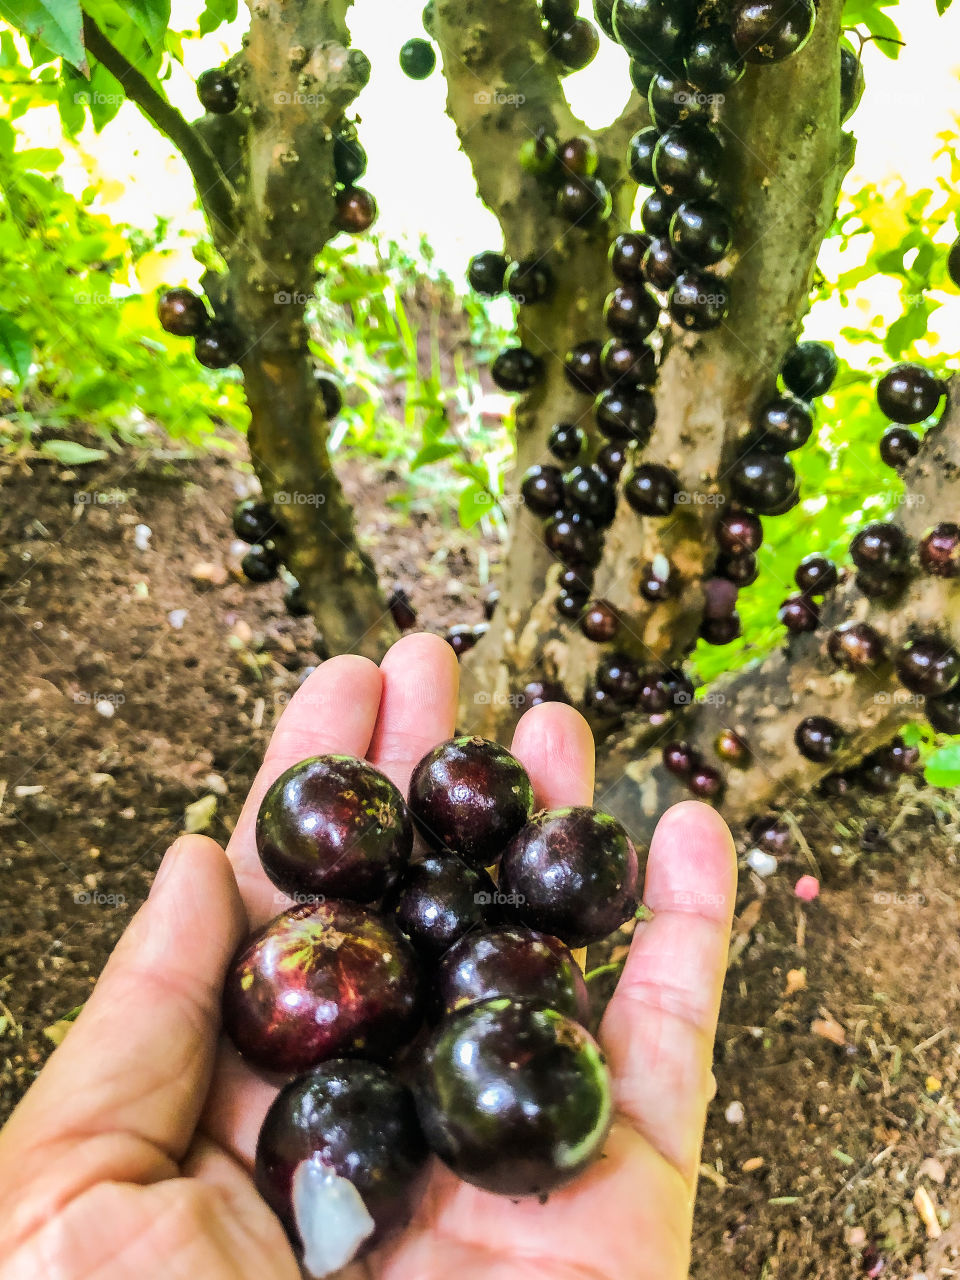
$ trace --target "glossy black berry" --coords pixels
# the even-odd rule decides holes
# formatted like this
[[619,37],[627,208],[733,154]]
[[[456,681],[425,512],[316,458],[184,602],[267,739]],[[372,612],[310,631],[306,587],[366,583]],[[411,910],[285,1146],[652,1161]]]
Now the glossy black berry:
[[699,635],[707,644],[721,646],[731,643],[741,635],[742,626],[739,614],[735,613],[728,617],[715,619],[704,618],[701,622],[699,630]]
[[634,441],[643,446],[649,441],[656,411],[654,397],[642,388],[610,388],[598,397],[595,406],[596,425],[604,436],[613,441]]
[[932,727],[938,732],[953,735],[960,735],[960,689],[955,689],[944,697],[927,699],[925,706],[925,712]]
[[589,229],[608,218],[612,209],[612,198],[604,183],[594,177],[571,177],[565,179],[558,188],[556,198],[556,211],[559,217],[584,229]]
[[836,587],[838,580],[838,573],[836,565],[826,557],[818,553],[812,553],[802,559],[794,572],[794,579],[799,589],[807,595],[822,595]]
[[369,191],[360,187],[351,186],[341,188],[335,192],[336,218],[336,225],[339,230],[354,234],[359,234],[367,230],[375,221],[377,214],[377,207],[375,199]]
[[745,61],[758,64],[776,63],[792,56],[801,50],[812,34],[816,19],[816,11],[813,0],[740,0],[733,10],[731,22],[735,47]]
[[664,766],[668,771],[676,776],[684,779],[689,776],[698,760],[697,751],[687,742],[679,740],[665,744],[662,750],[662,759]]
[[433,71],[436,65],[436,54],[430,41],[417,37],[409,40],[401,47],[399,58],[401,68],[405,75],[414,80],[422,80],[428,77]]
[[411,777],[408,804],[416,829],[431,849],[449,851],[475,869],[495,865],[505,845],[522,829],[533,809],[534,795],[528,775],[519,760],[498,744],[476,737],[458,737],[436,746],[418,763]]
[[323,404],[324,414],[328,421],[335,419],[341,411],[343,406],[343,394],[339,383],[329,375],[318,373],[315,376],[315,386]]
[[676,595],[679,584],[671,567],[661,556],[655,561],[644,565],[641,569],[639,578],[638,589],[641,597],[651,603],[660,603]]
[[591,63],[599,49],[600,40],[598,31],[592,22],[584,18],[577,18],[569,25],[560,30],[550,30],[550,50],[567,72],[582,70]]
[[557,459],[563,462],[571,462],[578,458],[585,449],[587,440],[586,433],[577,425],[566,423],[557,423],[552,427],[548,437],[548,449]]
[[334,168],[337,182],[347,186],[352,186],[363,176],[367,167],[367,156],[354,131],[351,127],[334,134]]
[[606,474],[598,467],[592,464],[575,466],[564,477],[564,509],[580,512],[600,528],[612,522],[616,509],[616,490]]
[[575,20],[580,0],[540,0],[540,7],[543,20],[554,27],[561,28]]
[[921,566],[926,574],[949,579],[960,577],[960,524],[943,521],[926,533],[919,543],[918,554]]
[[694,332],[705,332],[718,327],[729,313],[730,297],[726,281],[708,271],[692,269],[685,270],[677,277],[668,295],[668,308],[672,320],[683,329]]
[[896,571],[904,567],[909,551],[908,541],[901,527],[885,522],[871,522],[856,534],[850,543],[850,554],[857,567],[868,572],[877,570]]
[[630,175],[640,186],[655,186],[652,165],[653,153],[659,139],[659,131],[653,126],[648,126],[635,133],[629,142],[627,162]]
[[778,611],[778,619],[792,634],[799,634],[816,630],[820,619],[819,607],[813,600],[803,594],[791,596],[782,603]]
[[249,544],[261,543],[273,537],[279,527],[269,502],[250,498],[242,501],[235,507],[232,518],[232,528],[237,538]]
[[205,110],[213,114],[227,114],[235,110],[239,101],[239,87],[236,79],[224,68],[214,68],[203,72],[198,78],[196,84],[198,98]]
[[593,566],[600,562],[603,544],[600,533],[592,523],[575,513],[562,513],[555,516],[544,525],[543,533],[545,545],[564,565],[578,566],[582,565]]
[[548,265],[540,259],[529,259],[511,263],[506,272],[504,279],[505,288],[512,298],[520,304],[534,304],[545,300],[550,296],[553,286],[553,275]]
[[826,344],[814,341],[798,343],[786,356],[781,367],[781,374],[785,387],[800,400],[807,401],[825,394],[833,384],[838,368],[837,358],[832,348]]
[[304,596],[302,587],[299,583],[294,581],[288,586],[283,598],[284,607],[289,614],[294,617],[305,617],[310,615],[311,610]]
[[783,455],[760,452],[751,452],[744,455],[734,463],[730,475],[731,486],[737,500],[757,513],[777,514],[782,509],[796,491],[796,473],[790,460]]
[[610,247],[609,260],[611,270],[616,279],[627,284],[637,284],[643,282],[642,267],[643,257],[649,244],[650,237],[632,232],[626,232],[617,236]]
[[569,383],[576,389],[590,395],[595,395],[602,389],[604,382],[601,360],[602,342],[592,340],[577,344],[567,352],[564,358],[564,373]]
[[855,576],[855,585],[868,598],[881,600],[890,605],[903,593],[907,580],[904,568],[900,567],[895,572],[888,569],[865,570],[861,569]]
[[598,666],[596,674],[596,685],[607,693],[621,706],[630,707],[636,703],[641,690],[641,677],[636,663],[629,657],[623,654],[615,653],[602,661]]
[[759,410],[755,424],[744,443],[747,448],[763,451],[783,454],[801,447],[810,438],[814,424],[813,415],[809,405],[791,395],[779,396],[766,404]]
[[652,167],[656,184],[668,195],[682,199],[704,199],[713,195],[720,183],[723,171],[724,148],[717,134],[707,125],[696,122],[685,122],[671,127],[661,135],[654,149]]
[[417,615],[408,595],[402,585],[396,584],[391,592],[387,602],[391,616],[399,631],[411,630],[416,624]]
[[935,698],[950,692],[960,679],[960,654],[948,643],[935,635],[926,635],[910,641],[902,647],[896,659],[896,670],[901,681],[911,692]]
[[755,582],[759,574],[759,569],[755,554],[748,552],[744,552],[738,555],[725,553],[718,557],[715,568],[715,573],[740,587],[746,587]]
[[450,646],[458,659],[475,647],[478,639],[472,626],[468,624],[458,624],[449,628],[443,637]]
[[655,238],[648,247],[643,264],[644,278],[652,287],[662,292],[668,292],[674,283],[681,268],[681,265],[666,238]]
[[715,200],[688,200],[680,204],[672,216],[669,227],[669,237],[671,245],[680,258],[696,266],[709,266],[721,260],[729,250],[732,236],[730,219],[724,207]]
[[601,357],[603,372],[612,390],[618,392],[637,392],[645,403],[650,398],[650,409],[644,408],[642,416],[654,421],[655,409],[648,392],[639,390],[654,386],[657,376],[656,352],[646,341],[638,339],[612,338],[604,345]]
[[535,464],[525,473],[520,487],[522,498],[529,509],[537,515],[549,516],[559,509],[563,500],[562,473],[559,468],[549,465]]
[[596,465],[614,482],[620,477],[627,460],[627,451],[625,445],[617,441],[610,441],[599,450],[596,456]]
[[800,754],[813,762],[824,763],[836,754],[843,744],[844,738],[843,730],[835,722],[824,716],[810,716],[802,720],[795,729],[794,740]]
[[684,60],[684,69],[687,79],[702,92],[710,94],[721,94],[740,80],[745,72],[744,63],[734,43],[729,24],[718,21],[696,30],[685,47]]
[[571,621],[577,621],[583,614],[588,597],[576,593],[562,592],[556,597],[555,604],[556,612],[562,617]]
[[549,702],[556,702],[567,703],[568,699],[562,685],[555,682],[537,680],[530,682],[525,686],[521,696],[523,706],[528,707],[540,705]]
[[648,107],[652,122],[661,132],[672,125],[691,119],[710,119],[712,107],[711,95],[704,94],[683,78],[661,71],[653,77],[649,83],[647,94]]
[[712,766],[698,762],[694,766],[687,780],[687,784],[692,794],[699,799],[708,802],[716,802],[721,798],[725,789],[725,783],[721,772]]
[[244,574],[249,581],[260,584],[275,580],[281,563],[279,554],[273,543],[269,542],[253,544],[242,558],[241,567]]
[[492,908],[496,891],[493,882],[484,870],[473,869],[451,854],[434,854],[406,868],[383,902],[383,913],[393,913],[397,924],[419,953],[431,959],[437,958],[467,933],[484,925]]
[[872,668],[883,662],[885,658],[885,642],[880,633],[868,623],[854,620],[849,620],[839,625],[828,637],[828,652],[833,661],[847,670],[856,671]]
[[615,0],[612,17],[613,28],[617,40],[632,58],[648,59],[652,56],[671,64],[680,60],[679,49],[693,17],[693,6],[686,0]]
[[900,364],[888,371],[881,379],[877,388],[877,401],[882,413],[894,422],[911,425],[922,422],[936,410],[944,391],[943,383],[928,370],[915,364]]
[[747,552],[756,552],[763,543],[763,528],[760,520],[754,513],[735,509],[722,514],[717,523],[715,533],[719,546],[727,553],[737,555]]
[[604,321],[610,332],[617,336],[627,338],[645,338],[656,326],[660,313],[660,306],[653,294],[641,284],[620,284],[607,296],[604,306]]
[[238,362],[243,352],[243,345],[237,332],[228,323],[212,319],[206,329],[195,338],[195,357],[205,367],[216,370],[222,370]]
[[575,566],[566,568],[559,574],[557,582],[562,593],[582,596],[585,602],[589,597],[593,580],[593,570],[588,566]]
[[615,637],[619,629],[619,619],[615,610],[608,602],[601,600],[594,600],[590,604],[580,621],[580,629],[587,638],[598,644],[611,642]]
[[195,337],[203,331],[209,322],[209,316],[203,299],[186,288],[175,288],[162,293],[158,303],[158,317],[162,328],[172,335],[186,337]]
[[[640,216],[641,224],[651,238],[656,237],[669,238],[670,223],[679,203],[655,188],[646,198],[641,207]],[[646,246],[649,247],[650,238]]]
[[500,390],[523,393],[529,391],[543,376],[543,363],[542,358],[520,345],[503,349],[494,360],[490,368],[491,377]]
[[904,467],[918,454],[920,447],[920,437],[908,427],[895,424],[887,429],[879,442],[879,451],[881,459],[886,465],[896,469]]
[[594,0],[593,9],[595,21],[611,41],[616,39],[612,19],[614,0]]
[[473,257],[468,265],[467,274],[468,283],[474,291],[486,297],[496,297],[503,293],[506,272],[510,264],[506,256],[496,251],[485,251]]
[[624,496],[634,511],[643,516],[665,517],[673,514],[680,487],[676,474],[668,468],[660,464],[647,463],[636,467],[624,483]]

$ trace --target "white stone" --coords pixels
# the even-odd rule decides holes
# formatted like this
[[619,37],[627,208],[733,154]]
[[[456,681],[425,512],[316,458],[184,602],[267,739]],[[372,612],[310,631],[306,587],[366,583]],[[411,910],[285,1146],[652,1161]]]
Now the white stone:
[[777,871],[778,863],[775,856],[758,848],[753,848],[748,853],[746,859],[747,863],[755,873],[764,878],[771,876]]

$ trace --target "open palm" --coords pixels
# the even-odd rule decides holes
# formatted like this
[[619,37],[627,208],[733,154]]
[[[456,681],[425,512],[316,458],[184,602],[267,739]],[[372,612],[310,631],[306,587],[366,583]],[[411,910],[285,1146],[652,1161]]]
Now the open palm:
[[[344,656],[328,661],[305,683],[284,713],[226,854],[204,837],[182,837],[167,854],[150,897],[123,937],[80,1018],[0,1135],[1,1280],[171,1280],[295,1280],[300,1271],[279,1223],[258,1196],[249,1175],[259,1125],[276,1089],[248,1069],[229,1045],[217,1042],[219,996],[226,965],[242,937],[285,905],[259,868],[252,833],[262,793],[281,771],[307,756],[334,751],[367,757],[405,790],[413,766],[427,750],[454,732],[457,662],[443,640],[418,634],[397,642],[379,668],[364,659]],[[403,1235],[343,1274],[344,1280],[446,1280],[680,1280],[687,1275],[692,1209],[704,1119],[712,1083],[710,1064],[735,886],[733,846],[724,824],[709,807],[686,802],[662,817],[651,847],[643,899],[655,918],[638,926],[624,973],[601,1026],[600,1039],[612,1070],[618,1115],[601,1161],[546,1202],[513,1201],[475,1190],[436,1164],[414,1221]],[[592,802],[593,742],[584,720],[570,707],[548,703],[524,714],[511,747],[527,767],[541,807]]]

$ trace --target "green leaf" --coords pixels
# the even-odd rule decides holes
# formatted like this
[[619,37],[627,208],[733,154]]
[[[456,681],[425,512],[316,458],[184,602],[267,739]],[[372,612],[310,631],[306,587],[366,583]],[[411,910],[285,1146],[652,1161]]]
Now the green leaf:
[[950,6],[953,0],[936,0],[938,15],[942,16]]
[[32,359],[32,344],[28,336],[13,320],[8,314],[0,312],[0,365],[12,371],[22,385],[27,379]]
[[238,11],[238,0],[206,0],[206,7],[199,17],[198,28],[199,33],[203,35],[212,32],[225,22],[231,22],[236,19]]
[[460,450],[456,444],[439,441],[432,441],[421,448],[410,463],[411,471],[419,468],[445,459],[458,454]]
[[925,771],[925,779],[929,785],[941,788],[952,788],[960,786],[960,739],[955,741],[933,752],[926,762]]
[[107,452],[101,449],[90,448],[74,441],[55,439],[44,441],[40,447],[40,454],[69,466],[78,466],[104,460],[108,457]]
[[465,529],[471,528],[485,516],[490,514],[493,506],[492,498],[486,490],[479,485],[470,483],[461,491],[458,507],[458,512],[461,525]]
[[87,65],[82,36],[83,16],[79,0],[0,0],[0,15],[15,28],[38,39],[53,53],[84,71]]

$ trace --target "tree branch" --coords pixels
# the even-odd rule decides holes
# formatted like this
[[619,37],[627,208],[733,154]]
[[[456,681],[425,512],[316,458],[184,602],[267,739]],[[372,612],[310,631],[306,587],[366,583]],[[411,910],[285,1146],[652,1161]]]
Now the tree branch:
[[128,99],[136,104],[143,113],[176,147],[190,168],[201,204],[214,225],[215,238],[221,246],[231,240],[235,230],[236,198],[232,187],[213,152],[185,118],[124,56],[107,38],[88,14],[84,13],[83,22],[84,43],[87,49],[121,84]]

